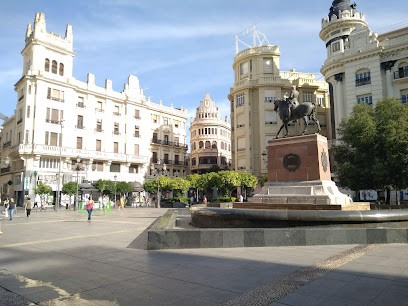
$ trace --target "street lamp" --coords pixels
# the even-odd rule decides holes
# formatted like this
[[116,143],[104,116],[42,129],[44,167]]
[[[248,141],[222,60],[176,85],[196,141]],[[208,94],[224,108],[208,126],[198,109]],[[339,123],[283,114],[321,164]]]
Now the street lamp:
[[76,165],[74,169],[71,169],[77,172],[77,176],[76,181],[77,179],[76,192],[76,196],[74,204],[74,211],[75,211],[78,204],[78,188],[79,180],[78,182],[79,176],[79,171],[81,171],[85,170],[86,163],[84,162],[82,162],[82,166],[83,165],[81,168],[81,160],[80,156],[77,156],[76,161]]
[[158,197],[157,208],[160,208],[160,197],[161,199],[160,192],[160,176],[165,174],[167,171],[167,167],[165,163],[161,164],[163,165],[161,167],[160,161],[158,161],[157,166],[157,168],[154,167],[154,164],[151,164],[151,174],[154,175],[154,174],[152,173],[157,172],[158,178],[158,186],[157,195]]
[[62,131],[64,120],[59,121],[59,122],[61,129],[60,137],[59,150],[59,169],[57,177],[57,188],[56,201],[55,210],[58,211],[59,211],[60,201],[60,186],[61,170],[61,166],[62,148]]

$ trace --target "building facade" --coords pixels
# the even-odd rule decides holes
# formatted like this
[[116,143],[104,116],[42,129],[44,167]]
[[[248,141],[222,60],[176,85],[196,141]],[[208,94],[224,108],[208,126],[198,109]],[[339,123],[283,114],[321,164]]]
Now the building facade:
[[338,138],[337,131],[343,118],[350,115],[355,104],[360,103],[367,103],[375,106],[378,100],[388,97],[396,97],[403,103],[407,103],[408,95],[408,28],[402,28],[379,35],[371,31],[365,19],[365,14],[357,11],[356,4],[350,4],[350,0],[337,0],[332,3],[328,16],[322,20],[320,38],[326,43],[327,57],[321,70],[330,88],[330,106],[332,110],[330,120],[332,128],[330,132],[331,138]]
[[[232,168],[237,171],[250,173],[258,177],[267,173],[267,149],[268,141],[276,138],[277,133],[282,124],[281,120],[274,110],[274,101],[282,99],[291,91],[293,84],[297,87],[299,94],[298,102],[312,102],[317,104],[317,118],[320,122],[322,129],[321,134],[326,136],[329,122],[325,119],[329,116],[328,89],[326,82],[317,80],[314,74],[297,72],[293,70],[286,72],[280,71],[280,52],[278,46],[270,45],[262,45],[248,48],[236,54],[233,65],[234,75],[234,84],[228,97],[231,103],[232,159]],[[303,129],[303,119],[290,125],[289,130],[290,135],[299,135]],[[309,125],[307,133],[316,133],[316,126]]]
[[200,174],[205,173],[216,167],[222,170],[230,170],[231,162],[231,128],[226,116],[225,120],[221,119],[219,109],[211,98],[209,93],[206,92],[204,100],[200,102],[200,106],[196,109],[196,118],[191,118],[190,135],[190,144],[191,152],[189,158],[190,172]]
[[[184,176],[186,172],[185,156],[187,151],[186,136],[186,127],[187,113],[185,109],[164,106],[161,101],[157,104],[146,98],[136,76],[130,75],[122,92],[113,92],[111,80],[107,79],[104,87],[95,86],[95,76],[89,72],[86,82],[80,82],[72,76],[74,55],[72,25],[67,25],[65,37],[47,32],[44,13],[36,13],[33,28],[30,23],[27,28],[23,58],[23,71],[21,79],[15,84],[17,99],[15,114],[4,122],[1,133],[2,145],[1,155],[2,159],[0,181],[4,195],[15,196],[22,203],[24,191],[33,197],[33,189],[39,181],[51,186],[54,191],[61,190],[62,184],[78,178],[79,182],[86,180],[91,182],[100,179],[143,183],[146,177],[150,175],[150,164],[160,162],[167,164],[168,175]],[[77,163],[77,158],[85,166],[83,171],[75,172],[72,166]],[[57,176],[60,172],[61,178],[59,188]]]

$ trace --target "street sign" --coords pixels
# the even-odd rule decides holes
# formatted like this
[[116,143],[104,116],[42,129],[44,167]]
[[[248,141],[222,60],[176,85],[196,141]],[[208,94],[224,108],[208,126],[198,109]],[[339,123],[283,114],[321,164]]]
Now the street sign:
[[29,179],[27,176],[25,179],[25,185],[24,189],[29,189]]

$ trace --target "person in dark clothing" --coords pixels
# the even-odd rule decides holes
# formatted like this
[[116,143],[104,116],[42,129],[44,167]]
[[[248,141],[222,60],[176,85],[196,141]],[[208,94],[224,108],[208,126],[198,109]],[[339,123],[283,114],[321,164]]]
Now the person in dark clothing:
[[16,206],[14,199],[15,198],[11,198],[9,204],[9,210],[10,220],[12,220]]

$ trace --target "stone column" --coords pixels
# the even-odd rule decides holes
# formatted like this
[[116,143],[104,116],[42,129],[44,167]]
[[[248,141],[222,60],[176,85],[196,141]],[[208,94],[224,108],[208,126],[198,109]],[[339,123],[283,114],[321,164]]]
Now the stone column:
[[386,97],[394,97],[393,84],[393,79],[392,68],[394,65],[396,61],[390,61],[382,63],[381,62],[381,67],[385,70],[386,74]]

